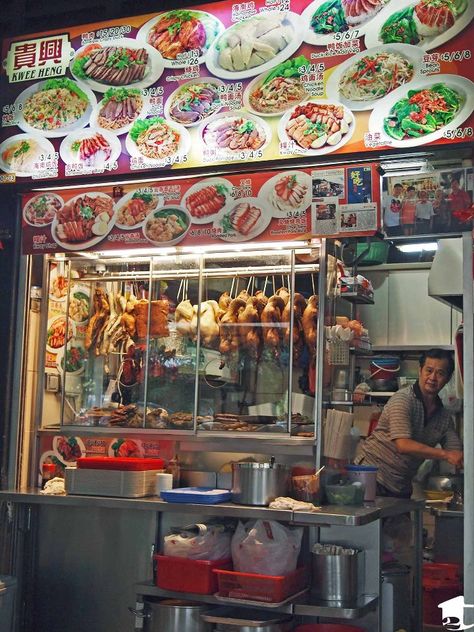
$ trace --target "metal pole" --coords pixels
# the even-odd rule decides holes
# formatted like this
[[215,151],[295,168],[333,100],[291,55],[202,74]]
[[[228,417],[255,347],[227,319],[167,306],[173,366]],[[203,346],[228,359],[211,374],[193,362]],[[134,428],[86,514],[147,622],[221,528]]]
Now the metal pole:
[[[463,356],[464,403],[463,408],[464,478],[464,595],[466,604],[474,605],[474,484],[474,373],[474,313],[473,246],[473,234],[467,231],[462,237],[463,255]],[[465,624],[474,623],[474,608],[465,608]]]
[[327,239],[321,239],[320,246],[318,287],[319,301],[317,335],[316,370],[315,401],[314,407],[315,413],[315,430],[316,452],[316,467],[318,470],[321,466],[321,461],[323,442],[323,380],[325,349],[325,314],[326,308],[327,286],[326,276],[327,274]]

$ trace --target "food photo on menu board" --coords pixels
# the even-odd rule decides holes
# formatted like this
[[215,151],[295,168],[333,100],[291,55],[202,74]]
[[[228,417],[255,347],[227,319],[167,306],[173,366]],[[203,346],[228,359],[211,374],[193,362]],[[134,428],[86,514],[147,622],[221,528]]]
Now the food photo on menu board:
[[[153,247],[221,245],[228,243],[306,240],[316,233],[326,234],[349,233],[354,235],[373,234],[380,226],[380,180],[375,162],[333,169],[316,170],[308,168],[218,176],[163,180],[153,183],[84,187],[79,194],[75,188],[61,190],[61,194],[32,191],[23,195],[23,250],[24,254],[94,250],[99,251]],[[340,205],[347,205],[347,212],[356,213],[357,221],[343,222],[335,212],[333,224],[321,223],[321,213],[315,214],[317,200],[322,197],[328,201],[329,207],[336,211]],[[81,323],[79,316],[88,298],[78,286],[71,300],[69,315],[76,325]],[[66,293],[64,276],[59,269],[51,283],[59,301]]]
[[81,176],[100,173],[124,174],[159,169],[172,169],[347,154],[469,141],[474,134],[474,66],[471,59],[471,34],[474,4],[465,0],[275,0],[254,0],[243,3],[220,1],[194,8],[173,10],[75,27],[58,32],[37,34],[30,39],[4,40],[2,52],[2,126],[0,132],[0,179],[5,182]]

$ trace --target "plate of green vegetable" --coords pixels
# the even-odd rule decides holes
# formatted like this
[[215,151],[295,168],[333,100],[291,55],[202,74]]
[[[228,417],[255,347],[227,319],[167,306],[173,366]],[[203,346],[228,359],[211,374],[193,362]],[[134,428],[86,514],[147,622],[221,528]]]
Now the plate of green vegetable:
[[365,35],[365,44],[367,48],[373,47],[382,44],[408,44],[415,45],[426,52],[437,48],[450,40],[467,27],[474,18],[474,3],[467,0],[399,0],[385,7],[374,19],[369,30]]
[[176,205],[166,205],[156,209],[149,214],[143,224],[142,229],[144,237],[155,246],[173,246],[180,242],[186,235],[189,230],[191,223],[191,217],[186,208]]
[[390,146],[403,148],[423,145],[444,137],[448,131],[455,130],[470,117],[474,108],[474,85],[470,80],[454,75],[435,75],[411,82],[409,86],[402,86],[390,94],[374,108],[369,121],[369,131],[373,133],[381,132],[383,140]]

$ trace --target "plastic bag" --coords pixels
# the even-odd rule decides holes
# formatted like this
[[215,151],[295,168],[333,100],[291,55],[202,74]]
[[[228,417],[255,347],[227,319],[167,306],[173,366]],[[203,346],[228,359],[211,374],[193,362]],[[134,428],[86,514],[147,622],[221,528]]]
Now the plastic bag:
[[278,576],[287,574],[295,570],[301,546],[301,541],[303,532],[302,528],[289,528],[275,521],[259,520],[246,523],[239,522],[231,544],[234,570],[241,572]]
[[195,524],[191,529],[165,536],[163,549],[164,555],[187,558],[197,560],[216,560],[231,558],[231,534],[226,529],[224,525],[215,525]]

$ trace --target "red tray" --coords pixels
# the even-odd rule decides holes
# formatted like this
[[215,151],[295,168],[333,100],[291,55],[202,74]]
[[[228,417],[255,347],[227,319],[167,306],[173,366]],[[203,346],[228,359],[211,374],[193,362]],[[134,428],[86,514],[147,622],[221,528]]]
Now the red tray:
[[271,576],[216,569],[213,571],[218,577],[219,596],[237,599],[241,599],[274,603],[279,603],[283,601],[288,597],[299,592],[307,587],[309,583],[309,571],[308,567],[299,567],[294,571],[286,575],[280,576]]
[[217,560],[213,561],[205,560],[195,560],[179,557],[160,555],[155,555],[154,559],[157,565],[156,570],[156,585],[161,588],[178,592],[202,594],[211,594],[217,591],[217,577],[213,572],[214,569],[232,569],[232,559]]
[[77,467],[83,469],[99,469],[112,470],[133,471],[160,470],[164,468],[164,463],[163,459],[157,458],[114,457],[82,457],[77,460]]

